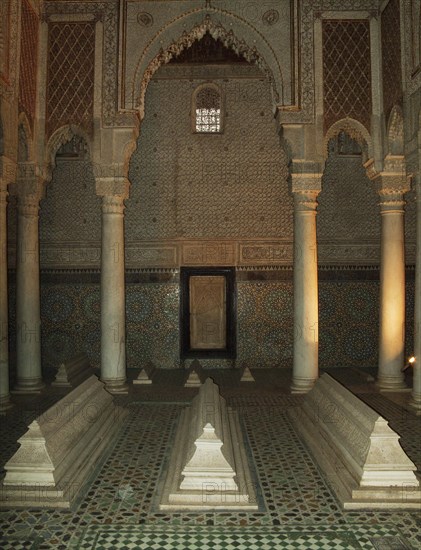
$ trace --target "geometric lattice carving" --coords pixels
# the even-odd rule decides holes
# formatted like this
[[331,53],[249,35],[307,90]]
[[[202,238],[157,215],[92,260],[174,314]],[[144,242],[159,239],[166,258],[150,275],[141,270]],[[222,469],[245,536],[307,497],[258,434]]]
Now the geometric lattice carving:
[[351,117],[357,120],[370,130],[371,104],[371,72],[369,22],[365,20],[340,21],[336,20],[323,20],[323,72],[324,104],[324,126],[325,132],[336,121],[346,117]]
[[382,65],[383,77],[383,90],[384,112],[387,120],[391,110],[395,104],[401,104],[402,96],[401,56],[400,31],[400,4],[399,0],[390,0],[383,12],[381,18]]
[[38,17],[31,7],[27,0],[23,0],[21,21],[22,25],[21,34],[20,66],[19,89],[19,112],[25,112],[33,130],[33,122],[35,114],[36,90],[37,57],[38,43]]
[[95,22],[82,22],[80,23],[49,23],[49,30],[47,102],[47,135],[51,135],[56,130],[66,124],[77,124],[88,133],[92,133],[95,48]]
[[125,225],[129,242],[175,238],[268,238],[292,238],[293,206],[287,183],[288,171],[286,155],[271,124],[271,90],[267,80],[229,78],[228,83],[220,79],[213,79],[223,95],[223,110],[227,110],[229,117],[224,118],[225,132],[206,136],[190,131],[190,119],[192,87],[200,84],[198,80],[179,79],[173,78],[152,80],[147,90],[145,118],[142,123],[142,131],[138,139],[138,147],[131,157],[129,176],[131,183],[130,199],[126,202]]

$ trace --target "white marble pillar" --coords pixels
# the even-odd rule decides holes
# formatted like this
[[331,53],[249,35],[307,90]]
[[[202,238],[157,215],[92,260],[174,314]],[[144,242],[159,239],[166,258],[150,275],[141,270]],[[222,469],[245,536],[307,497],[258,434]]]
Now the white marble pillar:
[[40,309],[39,247],[39,203],[40,197],[37,193],[33,194],[18,191],[17,249],[16,258],[16,324],[17,340],[16,344],[17,362],[17,382],[14,392],[37,393],[44,387],[41,365]]
[[292,393],[305,393],[312,388],[318,376],[318,283],[317,260],[316,215],[317,202],[316,200],[319,190],[304,191],[294,192],[294,334],[293,375],[291,389]]
[[8,298],[7,275],[7,221],[6,217],[7,201],[8,192],[6,186],[3,187],[3,182],[1,182],[0,195],[0,324],[0,413],[13,406],[10,397],[9,374],[8,339]]
[[416,267],[415,290],[414,334],[414,350],[415,362],[413,366],[413,387],[410,405],[415,411],[417,415],[421,415],[421,175],[418,174],[416,180],[417,229],[416,230]]
[[102,199],[102,234],[101,257],[101,379],[106,385],[106,389],[112,393],[127,393],[128,389],[126,381],[125,328],[125,267],[124,256],[125,252],[124,243],[124,197],[120,195],[104,195]]
[[404,376],[402,370],[404,363],[405,321],[405,267],[404,244],[404,203],[403,194],[394,188],[383,188],[380,192],[381,236],[380,296],[379,346],[378,383],[379,388],[384,391],[393,391],[405,389]]

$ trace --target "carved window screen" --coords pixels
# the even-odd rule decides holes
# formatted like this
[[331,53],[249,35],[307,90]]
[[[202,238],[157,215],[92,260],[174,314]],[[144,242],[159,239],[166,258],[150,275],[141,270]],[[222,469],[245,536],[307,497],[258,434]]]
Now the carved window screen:
[[195,131],[199,133],[220,133],[222,128],[221,121],[221,96],[219,90],[213,86],[205,86],[198,91],[195,98]]

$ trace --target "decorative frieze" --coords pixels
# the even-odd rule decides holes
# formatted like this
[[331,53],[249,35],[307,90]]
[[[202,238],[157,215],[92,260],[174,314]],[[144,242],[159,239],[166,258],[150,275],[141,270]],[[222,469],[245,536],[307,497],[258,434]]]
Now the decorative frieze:
[[236,252],[234,243],[205,242],[207,243],[185,244],[182,245],[182,265],[234,265],[236,262]]
[[176,267],[178,264],[178,249],[176,245],[148,245],[142,246],[142,244],[135,245],[133,244],[128,244],[125,249],[126,265],[128,267]]
[[255,243],[240,243],[239,264],[255,265],[273,263],[275,264],[280,263],[288,263],[292,262],[293,254],[293,247],[292,243],[261,243],[263,244]]

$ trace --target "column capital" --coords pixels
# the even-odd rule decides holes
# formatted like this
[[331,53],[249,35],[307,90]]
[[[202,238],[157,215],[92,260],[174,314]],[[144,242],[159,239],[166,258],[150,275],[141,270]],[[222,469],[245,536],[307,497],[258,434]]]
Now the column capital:
[[13,183],[16,179],[17,165],[15,161],[6,156],[2,155],[0,158],[0,189],[2,189]]
[[23,162],[17,164],[16,182],[10,185],[9,187],[11,195],[14,195],[18,197],[19,202],[31,201],[35,201],[39,202],[43,196],[45,188],[45,181],[41,175],[35,163],[29,162]]
[[294,192],[294,207],[295,211],[310,212],[315,212],[317,208],[317,197],[320,191],[316,190],[310,190],[308,191],[298,191]]
[[387,188],[385,189],[381,189],[378,191],[380,198],[379,204],[381,209],[381,213],[388,212],[404,212],[403,208],[405,204],[404,196],[404,192],[400,189],[394,190],[396,189]]
[[103,195],[102,198],[102,212],[105,214],[123,214],[125,207],[124,202],[124,198],[120,195]]
[[321,166],[316,162],[303,159],[293,159],[291,165],[291,179],[292,185],[291,187],[292,193],[307,193],[318,194],[321,190],[321,182],[323,174],[322,171]]
[[112,176],[110,177],[106,177],[96,178],[96,194],[103,197],[108,196],[118,197],[123,200],[129,197],[129,191],[130,183],[127,177],[121,176]]
[[406,173],[406,163],[404,155],[387,155],[384,160],[383,165],[383,171],[378,171],[376,170],[373,163],[367,163],[365,166],[369,179],[376,182],[377,191],[380,195],[393,193],[402,195],[410,190],[410,185],[411,175]]

